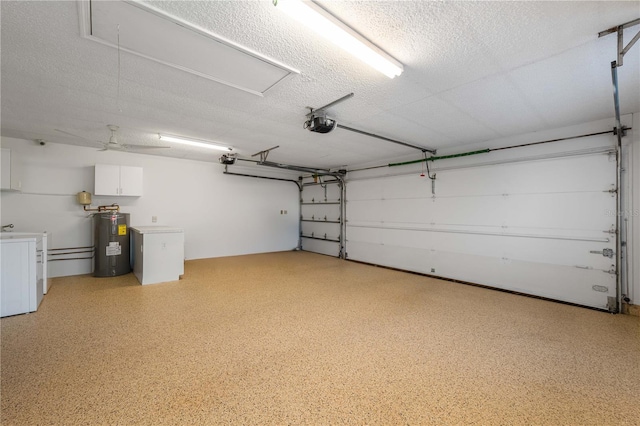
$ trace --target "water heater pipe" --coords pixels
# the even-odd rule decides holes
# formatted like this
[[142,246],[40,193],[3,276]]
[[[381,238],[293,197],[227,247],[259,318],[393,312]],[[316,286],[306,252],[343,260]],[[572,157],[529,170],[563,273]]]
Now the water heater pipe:
[[84,211],[88,211],[86,212],[93,211],[101,212],[112,211],[119,212],[120,210],[120,206],[115,203],[109,206],[99,206],[96,208],[87,208],[87,206],[83,207]]

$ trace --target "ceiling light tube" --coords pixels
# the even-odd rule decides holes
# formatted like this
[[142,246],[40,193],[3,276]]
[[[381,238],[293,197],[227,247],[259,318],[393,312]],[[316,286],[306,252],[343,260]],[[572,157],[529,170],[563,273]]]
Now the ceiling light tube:
[[295,0],[272,0],[278,8],[332,42],[390,78],[400,75],[403,71],[403,65],[390,56],[318,5],[311,1]]
[[224,146],[212,144],[207,142],[167,135],[159,134],[159,139],[168,142],[172,142],[186,145],[215,150],[224,151],[231,151],[233,148]]

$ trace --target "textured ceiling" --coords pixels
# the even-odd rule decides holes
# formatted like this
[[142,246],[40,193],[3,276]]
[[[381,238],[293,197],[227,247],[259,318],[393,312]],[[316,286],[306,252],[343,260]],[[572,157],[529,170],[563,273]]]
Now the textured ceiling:
[[[121,126],[119,142],[130,144],[157,144],[159,132],[231,144],[243,157],[279,144],[269,160],[318,167],[336,167],[391,159],[414,152],[408,148],[338,129],[328,134],[313,134],[302,128],[307,106],[319,107],[354,91],[355,97],[328,110],[340,123],[414,144],[438,148],[452,147],[613,116],[610,64],[616,57],[616,35],[597,39],[598,32],[640,17],[640,2],[519,2],[323,1],[318,3],[403,63],[405,73],[392,80],[354,59],[276,9],[269,1],[161,1],[148,3],[168,13],[301,71],[259,97],[125,52],[119,57],[116,49],[81,37],[78,3],[70,1],[27,2],[1,1],[1,135],[59,143],[93,146],[90,141],[108,141],[107,123]],[[640,112],[640,45],[635,45],[627,55],[619,73],[622,113]],[[159,155],[216,161],[220,153],[176,147],[152,152]],[[640,29],[638,25],[626,31],[626,42]],[[90,140],[67,136],[53,129],[64,130]]]

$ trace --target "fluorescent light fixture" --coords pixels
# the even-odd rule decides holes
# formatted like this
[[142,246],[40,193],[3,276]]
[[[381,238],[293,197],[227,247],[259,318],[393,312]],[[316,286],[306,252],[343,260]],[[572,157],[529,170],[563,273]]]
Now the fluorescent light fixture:
[[200,141],[196,140],[173,136],[159,134],[159,139],[168,142],[172,142],[186,145],[215,150],[224,151],[231,151],[233,148],[224,146],[212,144],[204,141]]
[[332,42],[390,78],[400,75],[403,71],[402,65],[383,51],[318,5],[311,1],[293,0],[273,0],[274,5],[278,8]]

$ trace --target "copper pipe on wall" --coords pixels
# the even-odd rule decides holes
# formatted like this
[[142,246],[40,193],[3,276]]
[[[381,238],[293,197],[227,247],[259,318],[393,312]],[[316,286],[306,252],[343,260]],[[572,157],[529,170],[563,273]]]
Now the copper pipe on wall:
[[109,206],[98,206],[98,208],[87,208],[86,204],[83,208],[85,212],[86,210],[87,212],[92,211],[102,212],[107,211],[114,211],[119,212],[121,207],[117,204],[115,203]]

